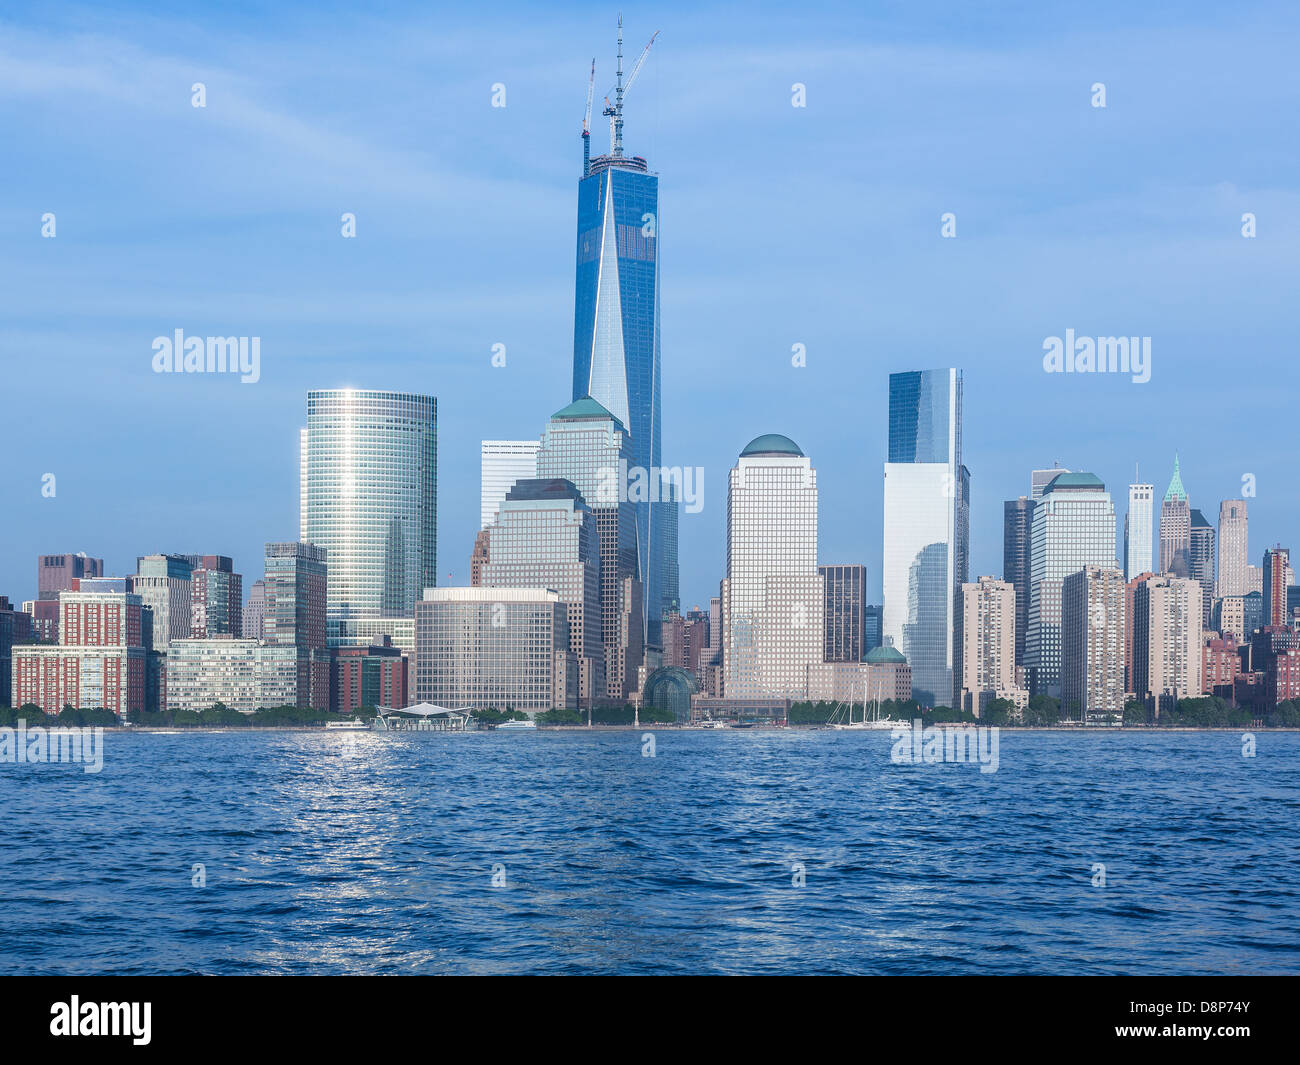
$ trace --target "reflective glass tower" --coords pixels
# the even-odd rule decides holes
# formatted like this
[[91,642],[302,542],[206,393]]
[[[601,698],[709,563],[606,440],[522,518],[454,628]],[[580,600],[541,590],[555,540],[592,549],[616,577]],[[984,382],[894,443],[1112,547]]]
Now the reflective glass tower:
[[347,389],[309,392],[307,426],[301,430],[300,497],[300,540],[325,548],[328,554],[328,617],[331,624],[355,618],[411,617],[425,587],[436,586],[437,399],[431,396]]
[[[585,160],[578,196],[574,341],[573,400],[590,396],[615,416],[630,434],[635,464],[645,470],[657,487],[661,459],[658,176],[649,171],[645,158],[623,156],[621,141],[621,32],[620,28],[620,86],[614,138],[609,154]],[[676,586],[677,559],[664,508],[656,503],[657,493],[647,502],[637,502],[637,537],[644,574],[648,645],[662,647],[660,619]]]
[[962,461],[962,374],[955,368],[893,373],[889,380],[889,452],[885,468],[882,584],[884,597],[882,631],[910,663],[916,698],[929,705],[954,705],[954,640],[958,638],[958,595],[968,576],[969,512],[969,473]]

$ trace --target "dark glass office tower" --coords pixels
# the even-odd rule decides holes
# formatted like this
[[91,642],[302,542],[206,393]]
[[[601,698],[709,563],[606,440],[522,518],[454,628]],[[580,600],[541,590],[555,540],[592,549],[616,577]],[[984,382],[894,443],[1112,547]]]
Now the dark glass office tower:
[[1023,665],[1027,624],[1031,554],[1030,547],[1034,501],[1023,496],[1015,500],[1004,501],[1004,550],[1003,579],[1012,585],[1015,591],[1015,665]]
[[659,279],[658,244],[659,221],[658,176],[650,172],[644,157],[624,157],[618,142],[609,154],[591,159],[579,184],[576,269],[573,400],[589,395],[614,415],[630,434],[635,464],[645,470],[653,487],[649,501],[637,502],[638,548],[644,571],[648,646],[662,648],[660,620],[676,587],[677,556],[667,523],[667,506],[657,505],[661,456]]

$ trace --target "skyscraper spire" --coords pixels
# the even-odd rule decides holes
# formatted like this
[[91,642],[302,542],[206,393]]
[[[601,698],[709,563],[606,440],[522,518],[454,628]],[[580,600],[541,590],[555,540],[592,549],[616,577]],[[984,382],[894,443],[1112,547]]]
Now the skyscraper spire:
[[1165,503],[1177,500],[1186,501],[1188,496],[1181,479],[1179,458],[1176,453],[1174,471],[1164,499]]

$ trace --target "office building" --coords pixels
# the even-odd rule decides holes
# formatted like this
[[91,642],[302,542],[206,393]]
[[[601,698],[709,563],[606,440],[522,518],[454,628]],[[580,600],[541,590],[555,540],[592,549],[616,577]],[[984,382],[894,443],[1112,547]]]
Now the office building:
[[1247,586],[1248,550],[1248,508],[1245,500],[1225,500],[1220,505],[1218,532],[1218,565],[1216,595],[1220,597],[1242,597],[1250,590]]
[[1192,508],[1189,557],[1189,577],[1201,584],[1203,609],[1202,628],[1208,628],[1212,609],[1215,583],[1215,532],[1199,509]]
[[969,473],[962,461],[962,374],[951,368],[891,374],[889,380],[889,453],[885,467],[883,553],[883,633],[909,662],[916,699],[926,705],[950,705],[954,697],[954,660],[960,586],[967,581],[969,532]]
[[261,640],[263,636],[265,614],[266,610],[265,583],[263,579],[258,579],[251,587],[248,601],[243,610],[241,621],[241,633],[243,638],[248,639]]
[[1162,503],[1160,523],[1160,573],[1181,577],[1189,577],[1191,573],[1190,555],[1191,543],[1191,510],[1187,494],[1181,479],[1179,461],[1176,456],[1174,471]]
[[500,504],[517,481],[538,477],[537,457],[541,444],[538,439],[526,440],[487,440],[481,442],[481,487],[480,530],[489,527],[495,520]]
[[870,648],[867,643],[866,600],[866,566],[860,564],[820,565],[818,569],[824,579],[825,589],[825,635],[823,659],[827,662],[861,662]]
[[816,470],[792,439],[779,434],[766,434],[753,439],[741,452],[736,465],[730,472],[727,519],[727,575],[722,586],[724,693],[728,699],[768,696],[802,699],[806,695],[807,665],[823,661],[825,592],[817,564],[818,502]]
[[364,617],[410,616],[425,587],[436,586],[437,472],[437,399],[426,395],[347,389],[308,392],[307,425],[300,432],[300,541],[325,549],[329,557],[328,614],[331,620]]
[[266,602],[263,630],[265,643],[271,645],[296,649],[296,705],[302,708],[328,709],[329,659],[326,649],[326,623],[328,596],[327,551],[322,547],[304,542],[266,543],[264,583]]
[[1102,481],[1090,472],[1059,473],[1047,486],[1034,511],[1031,540],[1030,602],[1027,620],[1025,662],[1031,693],[1061,696],[1062,635],[1061,630],[1061,597],[1064,578],[1088,566],[1108,569],[1116,567],[1114,505]]
[[137,559],[137,573],[128,579],[129,590],[140,597],[142,604],[153,611],[153,650],[165,653],[169,641],[190,638],[192,630],[192,566],[184,556],[171,554],[155,554]]
[[1004,508],[1003,579],[1011,585],[1015,594],[1015,617],[1014,648],[1016,665],[1023,665],[1028,613],[1032,518],[1035,501],[1022,495],[1016,500],[1004,501]]
[[207,638],[221,636],[241,637],[243,630],[242,575],[234,572],[232,560],[227,556],[204,555],[188,557],[193,567],[191,574],[191,635],[196,638]]
[[568,645],[565,603],[556,591],[540,588],[508,587],[427,588],[415,612],[416,633],[415,700],[449,708],[467,707],[517,710],[531,713],[556,708],[574,708],[579,704],[577,660]]
[[1128,506],[1124,526],[1124,563],[1125,579],[1131,581],[1140,574],[1153,570],[1154,485],[1138,483],[1129,485]]

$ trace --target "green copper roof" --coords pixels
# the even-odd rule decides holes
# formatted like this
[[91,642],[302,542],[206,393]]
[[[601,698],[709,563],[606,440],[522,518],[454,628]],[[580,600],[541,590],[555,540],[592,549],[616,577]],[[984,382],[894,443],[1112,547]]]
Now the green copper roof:
[[802,457],[804,453],[790,438],[780,434],[764,434],[751,441],[741,452],[741,456],[770,455],[788,455]]
[[1104,490],[1104,484],[1095,474],[1084,472],[1066,472],[1059,474],[1050,481],[1044,490],[1044,494],[1059,489],[1087,489]]
[[590,396],[585,396],[574,401],[564,408],[553,415],[551,420],[571,420],[604,419],[611,420],[623,427],[621,421],[607,409]]
[[1179,459],[1176,455],[1173,475],[1163,501],[1168,502],[1177,500],[1186,501],[1188,497],[1181,480]]
[[865,659],[866,663],[877,664],[906,664],[906,657],[894,647],[882,644],[868,653]]

